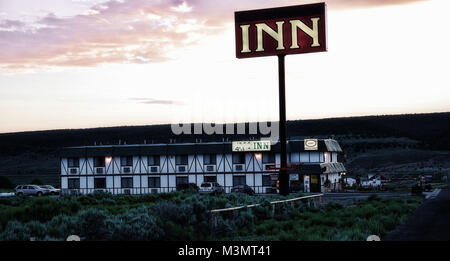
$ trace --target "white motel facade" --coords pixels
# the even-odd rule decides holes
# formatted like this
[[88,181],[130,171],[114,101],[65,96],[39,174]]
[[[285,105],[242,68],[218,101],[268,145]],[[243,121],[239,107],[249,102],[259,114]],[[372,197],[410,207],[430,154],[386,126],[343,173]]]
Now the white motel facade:
[[[61,186],[63,193],[77,193],[85,194],[100,190],[114,194],[133,194],[156,193],[176,191],[182,185],[193,183],[200,187],[203,182],[218,182],[228,194],[233,186],[246,184],[252,188],[255,193],[276,193],[276,181],[278,177],[277,167],[280,162],[280,148],[279,143],[262,149],[242,148],[237,152],[233,142],[208,142],[204,143],[139,144],[131,145],[110,145],[71,147],[64,148],[61,155]],[[328,184],[337,183],[346,170],[342,163],[338,161],[342,150],[337,141],[330,139],[316,139],[314,147],[308,147],[305,140],[287,140],[287,159],[290,167],[288,171],[291,191],[316,192],[324,192]]]

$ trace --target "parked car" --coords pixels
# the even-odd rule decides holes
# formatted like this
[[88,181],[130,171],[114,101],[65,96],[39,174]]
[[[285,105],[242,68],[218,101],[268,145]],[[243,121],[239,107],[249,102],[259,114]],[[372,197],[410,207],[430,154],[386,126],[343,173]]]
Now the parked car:
[[216,182],[203,182],[200,187],[200,188],[199,192],[205,194],[215,194],[222,193],[224,192],[224,188],[219,184]]
[[253,189],[249,186],[245,184],[246,185],[237,185],[232,187],[231,192],[234,193],[245,193],[249,195],[253,195],[254,193]]
[[45,188],[41,188],[40,186],[36,185],[20,185],[15,188],[16,194],[18,196],[23,196],[30,195],[39,196],[48,195],[50,194],[50,190]]
[[190,183],[186,184],[179,184],[176,186],[176,190],[179,191],[194,190],[198,192],[199,191],[199,187],[194,183]]
[[39,187],[47,189],[50,191],[50,195],[59,195],[61,191],[60,189],[57,189],[50,185],[39,185]]

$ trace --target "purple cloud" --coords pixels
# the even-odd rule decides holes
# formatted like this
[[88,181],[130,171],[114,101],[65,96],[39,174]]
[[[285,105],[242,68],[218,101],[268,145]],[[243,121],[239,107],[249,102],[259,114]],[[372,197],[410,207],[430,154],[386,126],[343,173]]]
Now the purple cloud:
[[[220,27],[233,20],[233,14],[235,10],[253,9],[306,3],[311,1],[277,0],[260,0],[256,1],[242,0],[222,0],[218,1],[206,0],[166,0],[162,1],[142,0],[110,1],[92,6],[86,13],[70,17],[58,17],[51,13],[31,23],[27,23],[17,20],[0,20],[0,45],[3,49],[0,53],[0,68],[17,69],[32,68],[44,66],[93,66],[104,63],[144,63],[165,61],[169,59],[168,53],[172,50],[196,43],[189,38],[193,34],[211,34],[221,32]],[[339,8],[366,7],[393,4],[404,4],[421,0],[331,0],[327,2],[329,8],[334,9]]]

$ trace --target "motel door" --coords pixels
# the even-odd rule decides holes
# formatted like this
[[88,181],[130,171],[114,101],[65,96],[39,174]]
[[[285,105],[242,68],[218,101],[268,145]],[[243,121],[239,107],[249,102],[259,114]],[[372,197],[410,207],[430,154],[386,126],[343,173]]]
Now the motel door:
[[321,192],[321,188],[320,179],[319,175],[311,175],[310,178],[310,192]]

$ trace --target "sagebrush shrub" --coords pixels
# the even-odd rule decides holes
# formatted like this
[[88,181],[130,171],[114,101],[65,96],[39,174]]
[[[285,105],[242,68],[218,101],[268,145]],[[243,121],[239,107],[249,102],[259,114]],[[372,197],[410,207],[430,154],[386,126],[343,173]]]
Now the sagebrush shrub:
[[64,215],[58,215],[54,217],[50,220],[50,221],[46,223],[46,227],[47,235],[54,238],[64,240],[70,235],[76,234],[80,234],[80,230],[78,226],[77,219],[76,217]]
[[35,239],[40,240],[44,239],[46,235],[46,226],[38,221],[29,221],[24,225],[26,230],[29,232],[30,237],[34,237]]
[[129,211],[128,213],[114,216],[108,219],[107,223],[108,228],[111,233],[111,240],[159,240],[164,238],[164,232],[157,224],[155,218],[150,215],[148,209],[143,207]]
[[0,235],[0,241],[29,241],[30,239],[30,232],[28,228],[21,223],[17,221],[11,221],[9,222],[8,222],[4,230]]
[[86,210],[80,211],[77,216],[77,224],[79,227],[81,236],[85,237],[88,240],[104,240],[109,238],[110,231],[108,229],[106,225],[107,213],[104,211],[92,208]]

